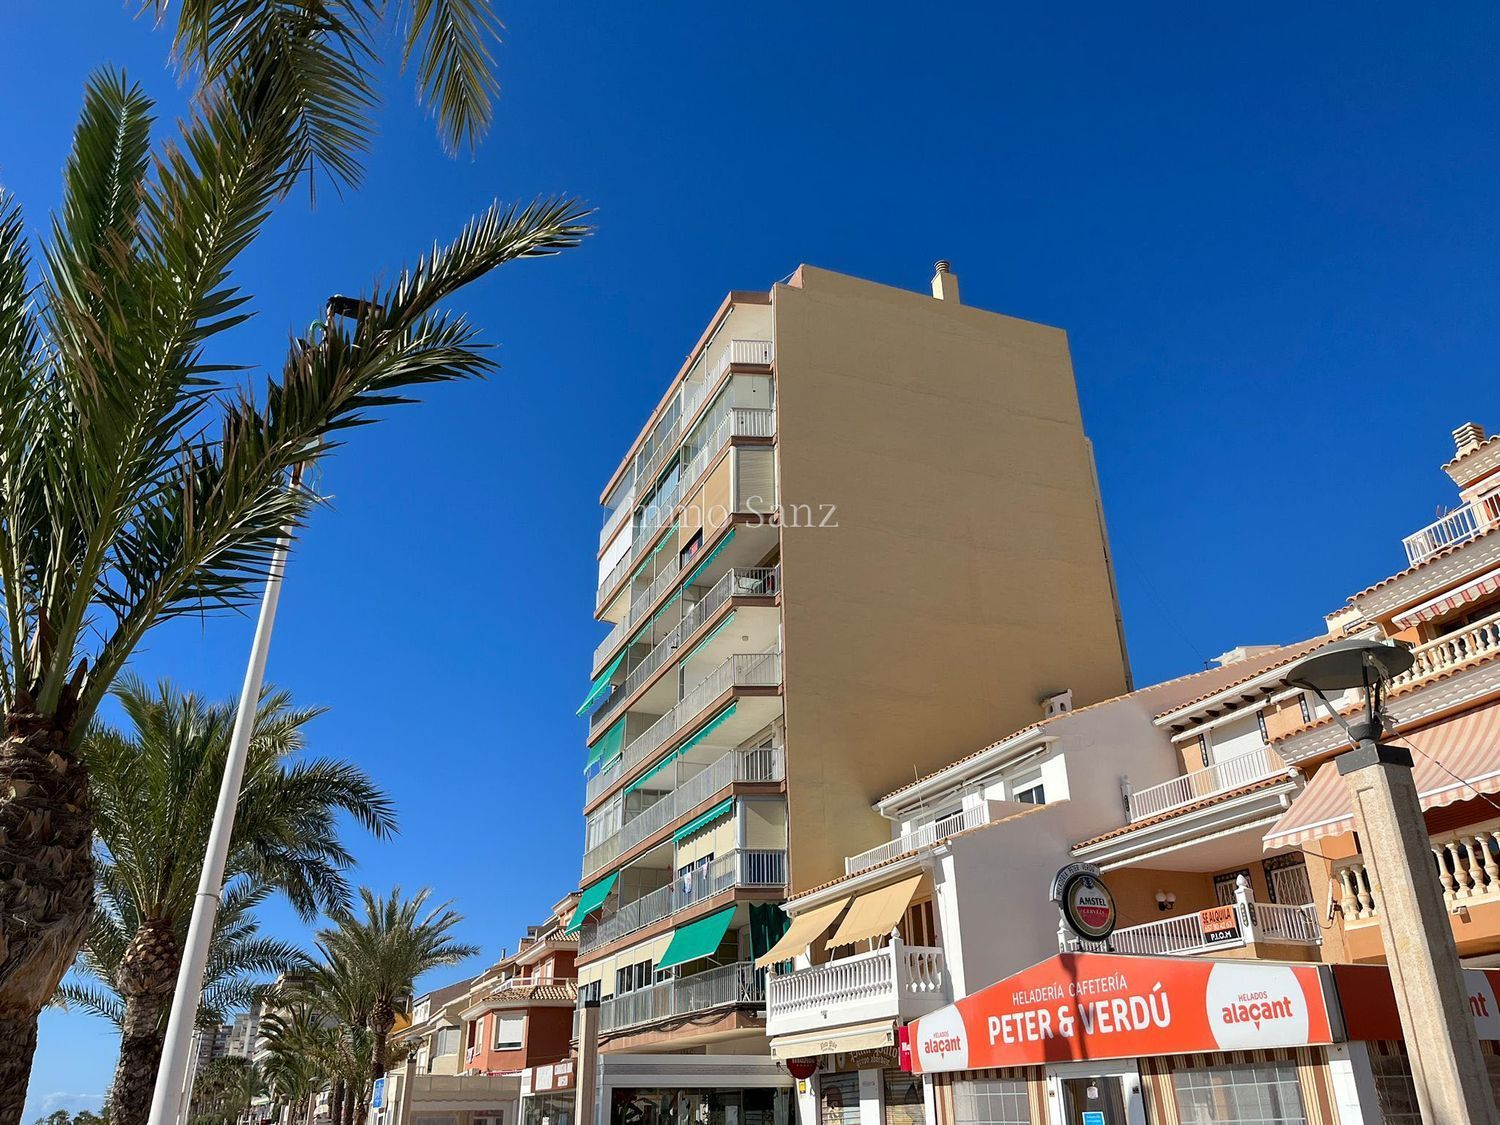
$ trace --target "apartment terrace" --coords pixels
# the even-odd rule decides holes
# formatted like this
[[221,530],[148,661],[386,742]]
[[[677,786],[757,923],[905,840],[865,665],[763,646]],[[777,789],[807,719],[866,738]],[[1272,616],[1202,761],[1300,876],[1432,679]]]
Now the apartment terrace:
[[699,719],[707,717],[707,711],[730,693],[744,689],[779,689],[782,681],[782,663],[780,651],[732,654],[682,695],[681,699],[657,719],[586,783],[585,811],[592,811],[591,807],[612,788],[659,751],[668,747],[681,734],[686,734]]
[[613,1032],[730,1006],[761,1007],[765,1004],[765,975],[748,962],[739,962],[694,975],[660,982],[642,989],[606,999],[600,1005],[600,1032]]
[[[1461,829],[1430,836],[1435,877],[1441,884],[1445,906],[1451,913],[1486,904],[1500,904],[1500,819],[1493,819]],[[1334,863],[1333,875],[1345,925],[1377,921],[1380,913],[1379,887],[1371,878],[1362,855],[1358,854]]]
[[1225,907],[1163,918],[1149,923],[1117,929],[1106,942],[1091,942],[1059,929],[1059,947],[1062,952],[1090,951],[1145,955],[1185,955],[1216,952],[1265,944],[1315,947],[1321,944],[1321,932],[1316,905],[1289,905],[1248,901]]
[[1471,540],[1500,523],[1500,493],[1493,493],[1480,499],[1469,502],[1403,539],[1403,545],[1410,565],[1419,565],[1440,552]]
[[695,769],[693,764],[677,759],[653,777],[654,785],[670,789],[666,795],[623,824],[618,832],[585,853],[583,861],[583,882],[588,882],[593,875],[636,847],[667,831],[736,784],[777,783],[785,779],[785,750],[780,746],[731,750],[706,767]]
[[938,843],[958,833],[992,823],[992,815],[988,801],[946,816],[936,818],[899,835],[890,841],[845,859],[845,875],[854,875],[882,865],[898,857]]
[[[877,1021],[905,1022],[925,1015],[953,1001],[951,983],[945,969],[944,951],[938,947],[912,946],[895,939],[884,948],[768,978],[768,1032],[773,1038],[807,1032],[826,1033],[831,1027],[867,1025]],[[796,1057],[811,1052],[801,1043],[772,1047],[779,1057]]]
[[588,953],[659,922],[690,910],[730,890],[783,890],[787,880],[787,859],[785,849],[737,849],[715,859],[704,871],[680,877],[632,902],[604,911],[596,921],[584,922],[579,933],[579,954]]
[[636,663],[590,716],[590,735],[602,729],[677,656],[687,652],[695,635],[728,604],[742,605],[773,604],[781,589],[781,573],[779,567],[732,567],[695,603],[683,606],[681,619]]
[[1274,777],[1287,777],[1286,768],[1270,748],[1261,747],[1128,794],[1127,805],[1131,822],[1135,823],[1195,804]]

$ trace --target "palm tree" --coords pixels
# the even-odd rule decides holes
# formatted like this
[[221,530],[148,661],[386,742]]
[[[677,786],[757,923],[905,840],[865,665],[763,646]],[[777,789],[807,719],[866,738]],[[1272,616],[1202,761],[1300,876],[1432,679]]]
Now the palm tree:
[[326,962],[355,966],[358,977],[363,979],[369,1003],[366,1025],[372,1037],[371,1079],[385,1075],[387,1040],[395,1023],[397,1006],[410,999],[416,979],[431,969],[454,964],[478,952],[478,947],[454,941],[450,931],[463,920],[448,902],[428,907],[430,890],[425,888],[409,899],[403,899],[398,886],[385,898],[364,887],[359,891],[364,913],[362,919],[346,912],[337,917],[335,926],[319,933],[319,946]]
[[[173,994],[237,711],[233,702],[211,704],[162,682],[154,689],[127,675],[113,691],[131,725],[127,733],[97,721],[83,743],[82,756],[92,778],[96,828],[110,878],[103,888],[117,909],[101,912],[86,944],[85,968],[105,962],[112,971],[107,979],[123,1003],[121,1050],[111,1097],[115,1125],[142,1125],[146,1121]],[[226,873],[230,882],[243,881],[244,911],[272,891],[284,892],[305,922],[345,907],[349,892],[342,874],[354,861],[339,839],[338,815],[344,812],[381,839],[395,830],[391,800],[356,765],[329,759],[301,760],[305,725],[322,712],[293,706],[286,691],[264,691],[254,723]],[[293,949],[262,962],[265,973],[297,967],[306,959]]]
[[289,1125],[312,1125],[316,1096],[328,1086],[327,1074],[334,1068],[332,1061],[336,1054],[335,1031],[329,1027],[311,1004],[304,1000],[266,1012],[260,1025],[260,1045],[265,1051],[262,1068],[271,1096],[290,1107]]
[[197,1125],[233,1125],[258,1097],[266,1092],[266,1084],[258,1066],[254,1061],[233,1056],[212,1060],[202,1068],[194,1084],[190,1109],[190,1120]]
[[[367,57],[336,58],[322,25],[299,18],[247,39],[227,13],[246,7],[226,0],[188,0],[211,34],[184,41],[203,81],[176,143],[151,151],[152,102],[121,74],[102,72],[90,81],[64,176],[62,205],[35,271],[19,208],[0,191],[0,781],[0,830],[8,876],[0,882],[0,1125],[19,1125],[36,1038],[36,1020],[85,939],[93,913],[93,797],[80,746],[102,700],[145,635],[162,620],[241,608],[254,600],[277,542],[304,522],[314,498],[287,479],[295,467],[319,461],[348,429],[374,420],[380,408],[404,403],[415,386],[479,376],[494,368],[471,323],[441,307],[457,290],[513,259],[556,253],[581,241],[585,211],[568,199],[490,209],[362,301],[331,302],[321,327],[294,343],[259,397],[232,380],[249,357],[234,355],[220,335],[249,314],[231,269],[277,203],[308,169],[306,123],[320,107],[346,107],[322,120],[323,159],[357,151]],[[428,23],[454,3],[413,0]],[[267,3],[305,14],[337,3]],[[473,120],[439,102],[439,120]],[[432,96],[446,99],[453,83],[433,81]],[[313,79],[334,99],[312,97]]]

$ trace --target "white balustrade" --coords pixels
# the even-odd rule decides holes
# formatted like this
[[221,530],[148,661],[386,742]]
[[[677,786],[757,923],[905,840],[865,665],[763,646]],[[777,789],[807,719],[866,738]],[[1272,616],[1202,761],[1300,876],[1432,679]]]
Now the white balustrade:
[[[1470,905],[1500,900],[1500,819],[1430,838],[1435,876],[1442,889],[1445,906],[1451,911]],[[1379,898],[1362,855],[1338,863],[1332,872],[1344,921],[1364,921],[1379,916]]]
[[1261,747],[1130,794],[1128,799],[1130,820],[1135,821],[1264,779],[1286,770],[1270,747]]
[[1462,664],[1494,656],[1500,649],[1500,612],[1412,648],[1414,662],[1413,667],[1391,679],[1389,687],[1394,688],[1420,681],[1443,673]]
[[1442,550],[1467,541],[1500,522],[1500,494],[1493,494],[1465,504],[1404,539],[1403,543],[1410,565],[1416,565]]
[[945,971],[944,951],[940,947],[910,946],[894,937],[886,947],[769,977],[767,988],[769,1034],[785,1034],[817,1027],[891,1017],[910,1018],[935,1009],[951,1000],[951,986]]
[[1240,947],[1256,942],[1314,945],[1321,944],[1321,933],[1315,906],[1308,904],[1293,905],[1256,902],[1247,898],[1232,905],[1235,933],[1231,936],[1217,935],[1211,938],[1204,928],[1202,913],[1196,911],[1162,918],[1152,922],[1115,930],[1106,942],[1084,941],[1065,931],[1060,931],[1060,947],[1065,951],[1103,951],[1139,955],[1182,955]]

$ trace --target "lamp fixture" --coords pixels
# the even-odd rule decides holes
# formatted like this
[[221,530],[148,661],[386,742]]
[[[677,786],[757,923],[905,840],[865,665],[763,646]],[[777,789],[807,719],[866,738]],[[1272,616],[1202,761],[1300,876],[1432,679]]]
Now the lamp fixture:
[[1174,892],[1159,890],[1154,895],[1159,911],[1164,912],[1175,909],[1177,898]]
[[[1386,728],[1382,702],[1387,681],[1410,669],[1416,660],[1411,650],[1403,646],[1362,638],[1350,638],[1330,645],[1296,663],[1286,674],[1288,686],[1312,691],[1324,705],[1332,717],[1356,744],[1366,740],[1377,741]],[[1356,689],[1363,692],[1364,714],[1352,723],[1344,718],[1328,695]]]

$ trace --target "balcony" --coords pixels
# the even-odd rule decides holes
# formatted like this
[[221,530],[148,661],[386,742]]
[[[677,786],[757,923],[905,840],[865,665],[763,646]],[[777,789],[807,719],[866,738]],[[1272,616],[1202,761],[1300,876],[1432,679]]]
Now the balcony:
[[936,843],[952,835],[991,822],[988,803],[935,819],[895,838],[891,841],[851,857],[846,857],[845,864],[846,876],[868,870],[896,857]]
[[907,945],[895,939],[885,948],[771,977],[768,983],[768,1035],[777,1036],[887,1019],[905,1021],[925,1015],[953,1001],[942,948]]
[[732,655],[685,694],[683,698],[626,747],[618,758],[588,780],[586,787],[586,804],[593,802],[629,771],[665,745],[719,696],[735,687],[778,687],[781,682],[781,659],[779,651],[764,653]]
[[[780,591],[780,571],[778,567],[736,568],[729,571],[696,603],[687,609],[681,621],[641,661],[631,668],[626,679],[590,717],[591,734],[612,719],[620,703],[640,689],[723,604],[732,597],[772,597]],[[679,568],[674,566],[670,572],[675,576]],[[633,613],[628,624],[634,624],[636,619]]]
[[[1495,820],[1430,838],[1434,864],[1434,874],[1441,884],[1445,906],[1452,912],[1471,906],[1500,901],[1500,820]],[[1362,856],[1356,856],[1334,865],[1333,875],[1345,923],[1377,920],[1380,912],[1379,891],[1369,874]]]
[[784,777],[784,752],[781,746],[732,751],[697,773],[687,775],[687,764],[679,761],[657,776],[661,778],[660,787],[669,787],[671,792],[624,824],[618,833],[584,854],[583,879],[587,883],[593,874],[622,854],[667,827],[710,798],[738,782],[780,782]]
[[601,947],[731,889],[778,889],[785,886],[787,869],[785,850],[747,850],[730,852],[714,860],[705,871],[682,876],[640,898],[604,914],[595,922],[585,922],[579,933],[579,954]]
[[1445,549],[1468,541],[1500,522],[1500,494],[1492,494],[1475,501],[1469,502],[1415,533],[1404,538],[1403,543],[1410,565],[1416,565]]
[[761,1007],[765,1002],[765,981],[763,972],[757,971],[750,962],[741,962],[694,975],[661,982],[643,989],[604,1000],[600,1006],[600,1031],[610,1032],[730,1006]]
[[1436,676],[1465,664],[1500,652],[1500,612],[1411,649],[1415,660],[1413,668],[1391,679],[1389,687],[1392,690]]
[[[1171,917],[1114,931],[1107,942],[1090,942],[1060,931],[1060,949],[1065,952],[1087,951],[1145,955],[1183,955],[1216,952],[1265,942],[1314,946],[1321,945],[1321,931],[1315,905],[1289,905],[1243,901],[1230,906]],[[1224,920],[1214,916],[1222,911],[1233,914],[1228,925],[1220,925]]]
[[1128,794],[1129,817],[1132,823],[1278,775],[1286,775],[1287,770],[1267,746],[1229,758],[1162,783]]

